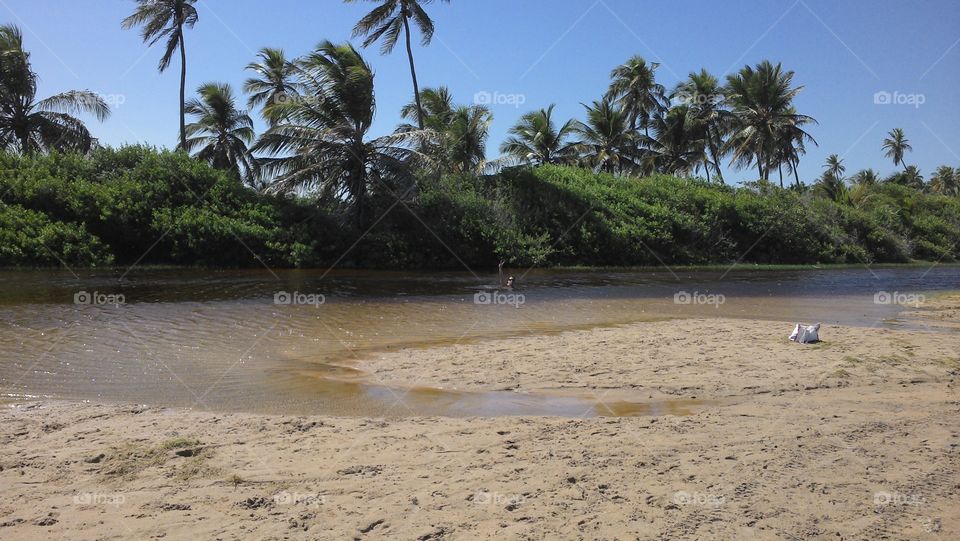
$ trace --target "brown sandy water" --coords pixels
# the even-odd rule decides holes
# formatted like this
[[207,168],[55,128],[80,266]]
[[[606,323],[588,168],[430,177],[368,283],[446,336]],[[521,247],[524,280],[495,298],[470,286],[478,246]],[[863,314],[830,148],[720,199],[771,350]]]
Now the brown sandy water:
[[[904,306],[876,302],[877,293],[930,295],[960,288],[960,267],[848,269],[798,271],[670,272],[534,271],[521,278],[519,291],[495,293],[491,280],[466,273],[404,273],[345,271],[165,271],[72,273],[51,271],[0,272],[0,397],[11,399],[43,398],[138,403],[226,411],[377,416],[438,415],[548,415],[571,416],[685,414],[710,405],[696,402],[644,402],[643,397],[599,401],[595,396],[529,395],[507,391],[476,393],[397,387],[351,368],[362,357],[392,351],[673,318],[711,317],[809,321],[869,327],[908,327],[914,323],[897,318]],[[692,303],[676,302],[685,293]]]

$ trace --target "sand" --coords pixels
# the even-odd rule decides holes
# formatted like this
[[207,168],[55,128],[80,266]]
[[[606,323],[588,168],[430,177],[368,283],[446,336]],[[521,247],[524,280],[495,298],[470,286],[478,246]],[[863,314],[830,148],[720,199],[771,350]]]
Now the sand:
[[360,364],[376,382],[473,390],[511,389],[520,392],[589,394],[603,399],[716,400],[690,416],[478,418],[403,417],[379,419],[228,414],[122,405],[33,402],[5,406],[0,420],[0,539],[832,539],[960,539],[960,332],[929,332],[926,326],[951,327],[960,301],[951,299],[916,316],[923,325],[911,330],[824,327],[822,344],[803,346],[786,341],[790,323],[718,319],[667,321],[374,355]]

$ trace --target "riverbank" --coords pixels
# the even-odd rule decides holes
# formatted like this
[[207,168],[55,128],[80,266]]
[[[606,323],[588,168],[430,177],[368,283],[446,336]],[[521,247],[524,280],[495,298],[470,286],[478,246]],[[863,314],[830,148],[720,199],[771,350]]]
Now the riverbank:
[[[0,538],[144,539],[483,539],[487,538],[566,539],[952,539],[960,535],[956,493],[960,482],[960,411],[956,378],[960,373],[960,333],[825,326],[820,345],[801,346],[787,342],[788,323],[716,319],[659,322],[391,353],[364,361],[373,378],[412,385],[467,389],[590,394],[612,401],[621,396],[718,401],[687,416],[567,418],[541,417],[453,418],[425,417],[388,418],[304,417],[214,413],[176,409],[49,402],[9,405],[0,414],[0,491],[9,496],[0,503]],[[958,299],[945,297],[914,316],[932,328],[954,324]]]

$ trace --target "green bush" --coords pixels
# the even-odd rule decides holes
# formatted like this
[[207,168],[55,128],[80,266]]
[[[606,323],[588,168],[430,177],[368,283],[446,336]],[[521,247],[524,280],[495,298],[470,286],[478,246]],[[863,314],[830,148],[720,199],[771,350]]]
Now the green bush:
[[638,179],[616,177],[575,168],[553,166],[511,168],[491,176],[423,177],[414,198],[399,204],[391,193],[374,191],[369,194],[376,226],[365,232],[355,229],[341,201],[257,194],[227,175],[182,154],[135,146],[98,150],[88,157],[58,154],[26,157],[0,155],[0,266],[175,264],[181,265],[298,267],[334,265],[385,268],[489,268],[503,258],[513,266],[598,265],[612,266],[701,264],[741,262],[781,264],[903,262],[915,259],[955,261],[960,240],[960,198],[926,194],[908,186],[886,183],[859,190],[855,203],[843,203],[762,182],[733,187],[661,175]]

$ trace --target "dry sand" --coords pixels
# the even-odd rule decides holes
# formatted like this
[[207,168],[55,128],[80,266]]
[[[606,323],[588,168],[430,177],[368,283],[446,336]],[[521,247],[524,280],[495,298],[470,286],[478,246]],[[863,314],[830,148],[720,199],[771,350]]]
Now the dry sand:
[[[960,399],[955,379],[960,373],[960,333],[825,327],[822,345],[801,346],[787,342],[788,323],[716,319],[660,322],[393,353],[365,360],[372,379],[393,383],[477,390],[514,389],[523,392],[586,393],[602,397],[719,399],[720,404],[690,416],[570,419],[560,418],[403,418],[379,419],[223,414],[129,406],[34,403],[7,406],[0,417],[0,539],[489,539],[960,539]],[[951,298],[918,317],[928,325],[953,326],[960,301]]]

